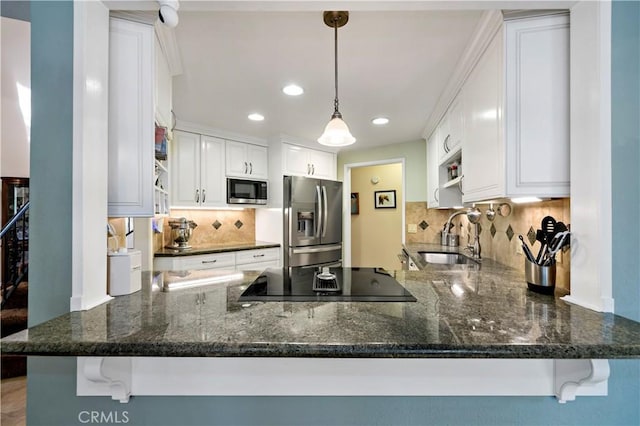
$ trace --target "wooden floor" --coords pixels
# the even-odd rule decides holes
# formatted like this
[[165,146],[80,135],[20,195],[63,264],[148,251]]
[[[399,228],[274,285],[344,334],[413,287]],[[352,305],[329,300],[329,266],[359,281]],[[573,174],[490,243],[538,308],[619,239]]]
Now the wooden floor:
[[12,378],[1,380],[1,390],[0,411],[1,417],[0,424],[3,426],[22,426],[26,425],[26,387],[27,383],[26,376]]

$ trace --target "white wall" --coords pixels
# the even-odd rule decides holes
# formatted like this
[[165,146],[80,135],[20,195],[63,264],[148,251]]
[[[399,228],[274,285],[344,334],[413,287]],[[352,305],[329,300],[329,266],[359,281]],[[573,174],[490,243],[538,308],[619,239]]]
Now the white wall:
[[[29,158],[30,146],[29,142],[30,130],[30,91],[31,87],[30,74],[30,23],[24,21],[2,17],[0,25],[1,33],[1,96],[0,119],[0,176],[15,177],[29,177]],[[18,85],[23,86],[22,97],[22,104],[26,114],[27,124],[21,108],[18,89]]]

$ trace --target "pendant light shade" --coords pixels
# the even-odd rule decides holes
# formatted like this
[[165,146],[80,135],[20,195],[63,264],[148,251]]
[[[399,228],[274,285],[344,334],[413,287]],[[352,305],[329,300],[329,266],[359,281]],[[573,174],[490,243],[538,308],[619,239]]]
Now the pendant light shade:
[[337,35],[337,28],[343,26],[348,22],[349,13],[345,11],[328,11],[323,13],[323,18],[326,25],[334,28],[334,60],[335,88],[334,111],[329,122],[326,126],[322,136],[318,137],[318,142],[323,145],[335,147],[340,147],[353,144],[356,140],[351,134],[347,125],[342,119],[342,115],[339,111],[338,88]]
[[317,141],[322,145],[338,147],[345,146],[353,144],[356,140],[351,134],[346,123],[339,117],[335,117],[330,120],[325,129],[322,135]]

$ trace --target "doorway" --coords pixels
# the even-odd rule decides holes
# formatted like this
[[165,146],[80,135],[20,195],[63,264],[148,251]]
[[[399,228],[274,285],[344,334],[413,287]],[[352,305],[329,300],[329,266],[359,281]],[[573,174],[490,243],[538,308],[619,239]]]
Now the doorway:
[[344,209],[344,265],[356,267],[380,267],[390,270],[396,270],[402,267],[397,255],[400,251],[405,239],[404,231],[405,223],[405,166],[404,159],[389,159],[362,163],[344,164],[344,206],[351,206]]

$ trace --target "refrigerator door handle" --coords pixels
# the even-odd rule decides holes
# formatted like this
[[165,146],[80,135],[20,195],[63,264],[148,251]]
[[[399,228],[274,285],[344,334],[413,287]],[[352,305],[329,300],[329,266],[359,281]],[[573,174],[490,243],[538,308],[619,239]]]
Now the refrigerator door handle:
[[294,248],[291,250],[293,254],[300,254],[309,253],[324,252],[336,250],[342,250],[342,244],[337,244],[335,245],[323,246],[319,247],[315,246],[311,247],[306,247]]
[[316,193],[318,208],[318,216],[316,221],[315,222],[316,226],[315,233],[315,237],[318,238],[320,237],[322,229],[322,225],[323,208],[321,194],[321,190],[319,185],[316,185]]
[[326,232],[328,225],[328,210],[327,193],[326,188],[323,184],[322,188],[323,204],[323,209],[322,218],[323,222],[322,227],[322,238],[326,238]]

